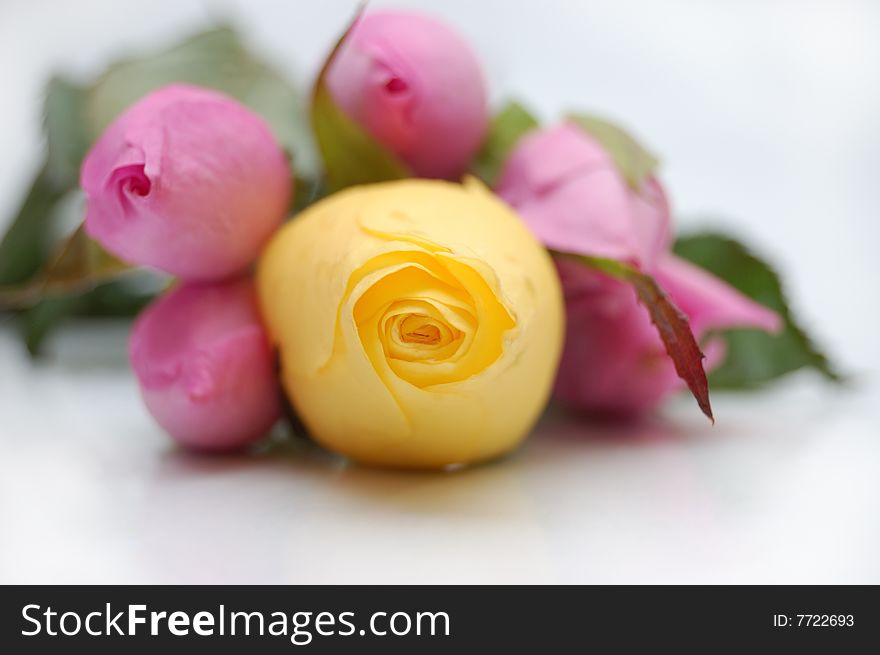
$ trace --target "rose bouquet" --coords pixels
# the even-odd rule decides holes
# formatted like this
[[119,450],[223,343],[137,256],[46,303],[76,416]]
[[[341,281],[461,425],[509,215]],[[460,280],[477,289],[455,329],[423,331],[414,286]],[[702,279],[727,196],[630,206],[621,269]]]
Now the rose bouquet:
[[[201,450],[234,450],[258,441],[289,410],[317,442],[358,461],[389,466],[435,468],[487,460],[509,451],[526,437],[551,397],[580,414],[630,417],[651,411],[669,394],[686,386],[711,420],[709,386],[752,388],[793,370],[811,366],[833,380],[837,374],[792,318],[774,270],[734,239],[714,232],[676,237],[656,158],[621,127],[594,115],[575,111],[545,128],[518,102],[490,112],[483,70],[472,49],[448,26],[422,14],[371,12],[358,16],[333,49],[313,84],[308,109],[286,79],[246,50],[228,28],[204,33],[156,56],[120,63],[90,86],[53,79],[46,100],[47,160],[0,246],[0,306],[19,317],[29,349],[36,354],[47,331],[68,315],[138,315],[131,332],[130,358],[145,404],[159,425],[180,443]],[[71,207],[81,207],[85,218],[59,245],[51,238]]]

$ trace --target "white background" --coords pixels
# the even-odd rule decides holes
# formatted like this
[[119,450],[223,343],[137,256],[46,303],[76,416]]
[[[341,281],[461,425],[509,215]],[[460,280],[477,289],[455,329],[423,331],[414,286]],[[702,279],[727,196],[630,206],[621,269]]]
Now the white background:
[[[880,3],[838,1],[695,1],[554,2],[439,0],[394,4],[425,8],[451,22],[472,41],[485,63],[494,98],[521,97],[549,122],[569,107],[598,110],[630,126],[663,160],[663,172],[681,225],[719,224],[750,241],[781,268],[797,314],[854,380],[848,389],[832,389],[809,374],[795,376],[760,396],[715,396],[718,425],[709,429],[686,398],[675,399],[656,419],[628,428],[580,423],[558,414],[547,417],[523,450],[502,462],[452,475],[399,474],[350,467],[313,449],[261,458],[196,458],[171,448],[141,407],[126,361],[124,329],[74,325],[51,342],[49,357],[35,365],[27,360],[10,324],[0,325],[0,582],[880,582],[880,437],[877,382],[880,171]],[[190,31],[228,18],[241,26],[253,46],[305,84],[353,11],[355,2],[0,1],[0,227],[8,220],[41,159],[40,109],[43,83],[55,70],[88,80],[113,57],[169,44]]]

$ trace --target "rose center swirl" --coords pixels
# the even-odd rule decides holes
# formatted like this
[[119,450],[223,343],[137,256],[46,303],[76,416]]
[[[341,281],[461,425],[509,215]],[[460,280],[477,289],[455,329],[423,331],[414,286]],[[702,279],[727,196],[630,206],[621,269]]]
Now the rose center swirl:
[[418,315],[409,315],[400,321],[397,326],[400,340],[405,343],[411,343],[425,345],[436,345],[449,341],[449,331],[448,327],[441,324],[437,324],[431,321],[430,317]]
[[515,326],[515,322],[482,275],[468,264],[443,254],[413,250],[387,253],[369,260],[351,279],[353,296],[352,315],[361,343],[377,372],[390,381],[392,376],[421,388],[461,381],[479,373],[500,356],[505,332]]

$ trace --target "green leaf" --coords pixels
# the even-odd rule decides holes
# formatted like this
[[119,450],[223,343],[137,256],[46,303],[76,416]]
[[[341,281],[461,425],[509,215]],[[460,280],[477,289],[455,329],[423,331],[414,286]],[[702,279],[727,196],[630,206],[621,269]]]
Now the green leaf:
[[673,302],[653,277],[640,271],[625,263],[613,259],[552,251],[555,256],[573,258],[586,266],[616,279],[629,283],[633,288],[640,302],[645,306],[669,356],[673,361],[677,374],[687,385],[703,413],[714,423],[710,400],[708,383],[702,361],[704,356],[691,330],[687,317]]
[[529,111],[522,105],[515,101],[510,101],[493,117],[487,136],[472,165],[473,171],[490,187],[494,185],[501,170],[510,152],[522,136],[538,127],[539,123]]
[[47,159],[0,247],[0,285],[21,282],[38,271],[50,249],[50,217],[57,202],[69,191],[77,187],[81,162],[88,148],[122,111],[149,92],[172,82],[184,82],[216,89],[240,100],[266,119],[281,144],[292,154],[298,175],[305,178],[318,176],[318,164],[302,97],[295,87],[275,70],[249,52],[232,29],[224,27],[197,34],[159,53],[126,60],[111,66],[94,84],[79,86],[59,77],[53,78],[48,85],[44,109],[47,144]]
[[46,160],[34,179],[16,215],[12,220],[0,244],[0,287],[23,283],[38,272],[51,248],[52,225],[57,206],[69,191],[78,185],[79,166],[90,142],[82,117],[83,89],[55,76],[48,84],[44,104],[44,129],[46,133]]
[[[21,314],[29,345],[36,347],[47,332],[70,313],[129,314],[128,309],[142,303],[145,295],[104,283],[128,269],[81,235],[61,246],[68,249],[64,261],[49,261],[55,249],[51,235],[58,233],[55,223],[59,205],[78,185],[79,168],[87,150],[114,118],[146,93],[175,81],[213,88],[236,98],[264,117],[282,146],[291,154],[300,182],[296,201],[314,197],[320,167],[311,134],[303,95],[283,75],[251,53],[232,29],[223,27],[199,33],[165,50],[115,63],[95,83],[79,85],[58,77],[52,79],[47,88],[45,104],[46,161],[0,245],[0,305],[10,307],[32,306]],[[107,286],[116,290],[101,302],[94,301]],[[68,294],[77,301],[62,302]]]
[[315,172],[316,159],[302,97],[290,82],[273,68],[249,52],[234,29],[222,27],[194,35],[162,52],[119,62],[109,68],[87,93],[86,116],[91,135],[94,139],[124,110],[146,94],[169,83],[180,82],[216,89],[237,99],[258,113],[268,122],[281,145],[293,154],[299,174]]
[[39,356],[45,337],[71,317],[94,318],[131,318],[138,314],[152,299],[155,295],[154,291],[135,288],[124,279],[100,285],[86,293],[45,298],[20,313],[18,321],[28,351],[31,356]]
[[717,276],[750,298],[776,311],[784,321],[783,331],[774,335],[753,329],[731,329],[723,332],[727,342],[727,353],[724,363],[709,376],[714,387],[733,389],[753,388],[793,371],[803,368],[813,368],[831,381],[842,381],[841,375],[798,323],[790,310],[779,276],[768,263],[760,259],[739,242],[723,234],[710,231],[679,237],[673,248],[678,255]]
[[576,113],[567,117],[599,142],[613,160],[619,172],[633,190],[638,191],[644,182],[656,169],[659,163],[657,158],[641,145],[632,135],[616,124],[603,118],[589,114]]
[[34,180],[18,212],[0,243],[0,286],[16,285],[26,281],[38,271],[49,247],[47,237],[56,205],[64,195],[64,191],[59,189],[53,184],[45,167]]
[[[101,318],[134,318],[169,282],[164,278],[154,278],[152,273],[138,272],[131,276],[105,283],[100,284],[82,296],[84,301],[83,306],[78,315]],[[144,278],[148,279],[152,284],[144,284]],[[156,279],[161,279],[162,284],[156,284]]]
[[326,83],[326,77],[335,57],[350,31],[360,16],[361,8],[334,47],[321,69],[312,95],[311,112],[312,125],[320,154],[323,160],[327,189],[331,192],[354,185],[406,178],[411,176],[405,165],[345,114],[335,101]]
[[117,116],[144,95],[164,85],[180,82],[216,89],[243,102],[266,120],[282,147],[291,152],[299,175],[317,177],[318,162],[307,119],[305,103],[299,90],[275,69],[251,53],[232,28],[221,27],[196,34],[163,51],[117,62],[92,84],[79,86],[63,78],[54,77],[48,86],[44,112],[48,155],[47,173],[55,184],[67,188],[77,185],[80,164],[88,148]]
[[46,173],[56,189],[67,190],[78,186],[80,165],[94,137],[83,114],[88,90],[58,76],[51,78],[47,88],[44,104],[44,128],[46,135],[46,146],[47,154]]
[[121,261],[107,252],[85,234],[84,228],[80,226],[66,239],[60,245],[49,259],[46,269],[25,285],[0,288],[0,306],[4,305],[14,307],[31,306],[48,297],[71,295],[78,295],[131,270],[131,266]]
[[288,215],[293,216],[297,214],[308,206],[326,196],[327,192],[321,179],[314,178],[306,178],[295,176],[295,192]]
[[83,306],[84,300],[79,296],[67,296],[47,299],[39,302],[22,313],[20,317],[20,324],[26,347],[31,356],[37,356],[45,339],[51,331],[60,325],[74,313]]
[[52,235],[58,207],[69,193],[78,186],[79,167],[91,140],[82,113],[85,90],[61,78],[55,77],[49,82],[44,103],[44,129],[46,133],[46,160],[34,179],[29,190],[16,215],[12,220],[0,244],[0,288],[23,284],[38,273],[52,249]]

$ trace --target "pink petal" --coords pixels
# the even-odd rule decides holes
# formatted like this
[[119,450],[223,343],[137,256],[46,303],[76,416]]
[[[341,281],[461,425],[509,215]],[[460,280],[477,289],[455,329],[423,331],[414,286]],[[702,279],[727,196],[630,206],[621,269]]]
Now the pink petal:
[[634,263],[646,270],[652,270],[659,253],[668,246],[671,236],[668,202],[662,187],[655,178],[648,179],[638,193],[629,187],[599,143],[574,124],[565,122],[555,127],[534,132],[525,136],[509,155],[495,191],[517,211],[537,237],[549,248],[565,252],[618,259]]
[[485,85],[480,65],[468,44],[447,25],[430,17],[415,13],[382,11],[368,13],[355,25],[328,72],[327,84],[340,107],[379,141],[406,162],[417,175],[429,177],[457,178],[465,171],[472,157],[481,144],[488,125],[488,106]]
[[782,326],[781,318],[772,310],[753,301],[726,283],[700,268],[672,254],[667,254],[660,258],[655,274],[658,281],[682,311],[689,317],[692,329],[699,338],[709,330],[739,327],[750,327],[776,333]]
[[157,299],[137,319],[130,340],[131,363],[139,382],[145,404],[160,426],[179,442],[190,447],[215,450],[241,447],[263,436],[280,415],[279,394],[275,378],[272,352],[261,324],[251,281],[247,279],[217,284],[183,284]]

